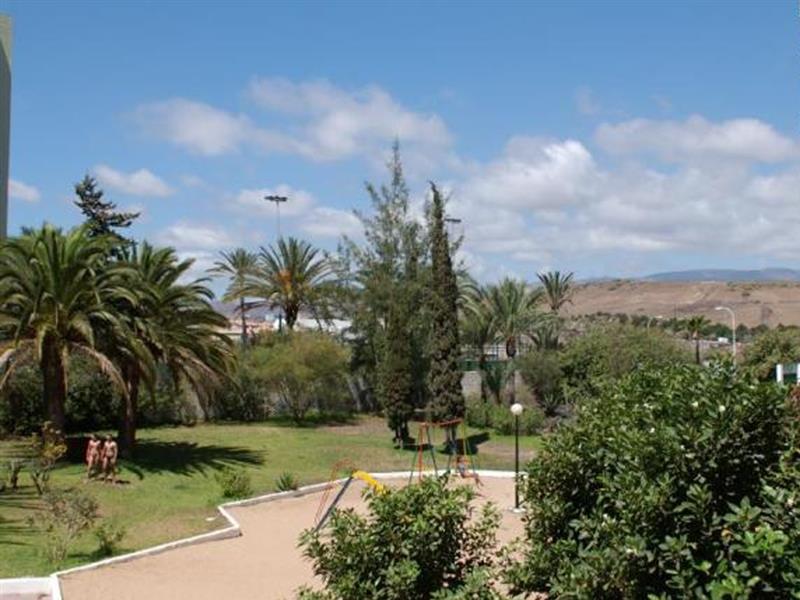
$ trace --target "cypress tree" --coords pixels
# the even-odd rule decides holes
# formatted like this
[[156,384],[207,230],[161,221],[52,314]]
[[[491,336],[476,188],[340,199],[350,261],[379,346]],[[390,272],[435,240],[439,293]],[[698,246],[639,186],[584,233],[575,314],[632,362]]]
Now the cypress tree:
[[87,174],[80,183],[75,184],[75,192],[78,198],[73,202],[82,212],[89,227],[91,236],[113,235],[121,241],[130,242],[117,233],[116,229],[128,228],[141,213],[134,213],[118,212],[115,203],[103,199],[104,191],[98,187],[95,179]]
[[[430,367],[428,377],[428,383],[432,405],[433,418],[439,421],[463,418],[465,411],[458,360],[460,351],[457,308],[458,292],[457,282],[450,254],[450,247],[444,221],[444,200],[438,188],[431,183],[432,201],[430,213],[430,234],[432,277],[432,287],[430,293],[431,334],[430,351]],[[448,445],[453,448],[456,436],[456,428],[448,428]]]
[[412,347],[408,327],[408,308],[400,301],[390,310],[386,330],[386,340],[385,353],[380,365],[380,382],[379,387],[381,399],[386,415],[389,428],[393,430],[395,446],[401,446],[408,438],[408,421],[413,413]]

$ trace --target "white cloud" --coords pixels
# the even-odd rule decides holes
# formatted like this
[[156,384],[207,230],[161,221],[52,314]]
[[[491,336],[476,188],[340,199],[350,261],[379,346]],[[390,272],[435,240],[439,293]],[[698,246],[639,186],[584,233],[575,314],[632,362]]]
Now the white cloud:
[[593,189],[597,171],[592,155],[580,142],[574,140],[550,141],[527,137],[516,137],[509,141],[502,157],[477,170],[477,174],[470,178],[461,186],[462,192],[472,204],[483,204],[530,209],[552,208],[585,200],[588,192]]
[[180,177],[181,182],[185,187],[194,188],[201,188],[207,185],[204,179],[196,175],[190,174],[185,174]]
[[284,79],[254,79],[249,86],[247,93],[257,107],[284,118],[280,129],[260,126],[254,116],[232,113],[205,103],[183,98],[175,98],[140,106],[134,113],[134,117],[146,133],[196,154],[214,156],[233,153],[248,148],[270,153],[294,154],[316,161],[329,161],[361,156],[370,159],[383,150],[396,138],[412,153],[422,154],[427,160],[445,155],[451,143],[451,137],[442,119],[438,115],[418,113],[406,108],[380,87],[372,86],[354,90],[344,90],[324,81],[294,83]]
[[175,98],[164,101],[148,104],[139,107],[134,114],[135,119],[142,125],[146,133],[195,153],[208,156],[223,155],[237,150],[250,136],[252,125],[248,118],[242,115],[234,115],[204,103],[181,98]]
[[193,251],[202,250],[216,250],[237,245],[240,241],[234,236],[218,226],[193,224],[182,222],[178,222],[168,227],[156,236],[160,244],[171,246],[182,251],[189,250]]
[[354,239],[362,234],[363,228],[361,221],[350,211],[343,210],[327,207],[315,207],[301,223],[300,227],[305,232],[313,236],[329,238],[338,238],[344,235]]
[[302,124],[303,132],[297,138],[297,146],[301,154],[315,160],[336,160],[359,154],[368,154],[385,147],[396,137],[404,144],[439,149],[447,148],[451,142],[449,131],[441,118],[436,115],[417,113],[401,105],[379,86],[371,86],[354,90],[343,90],[324,80],[297,83],[278,78],[263,78],[252,81],[249,87],[249,95],[257,105],[270,111],[297,116],[306,121]]
[[13,199],[20,200],[25,202],[34,203],[39,201],[41,197],[40,191],[35,187],[18,180],[13,179],[9,179],[8,186],[8,195]]
[[94,167],[93,171],[101,185],[113,191],[133,196],[154,197],[166,197],[173,194],[172,188],[163,180],[147,169],[141,169],[128,173],[116,170],[107,165],[101,164]]
[[[537,265],[603,261],[603,257],[626,253],[671,254],[766,257],[775,260],[800,260],[800,246],[796,235],[800,222],[796,209],[800,185],[800,159],[792,160],[794,143],[765,125],[760,131],[773,133],[748,136],[762,145],[745,150],[735,139],[740,128],[702,120],[712,139],[678,142],[673,139],[671,157],[683,152],[681,163],[663,168],[645,160],[654,147],[630,143],[625,147],[626,159],[622,165],[611,164],[576,140],[511,139],[502,157],[481,165],[472,165],[470,173],[455,189],[449,212],[463,219],[465,238],[464,253],[480,257],[487,265],[482,270],[491,277],[506,263],[534,271]],[[773,165],[766,174],[761,161],[776,161],[782,155],[789,163]],[[713,137],[726,134],[735,143],[725,149]],[[653,130],[671,129],[671,121],[651,122]],[[606,274],[618,272],[614,263],[605,266]]]
[[616,124],[604,124],[599,127],[595,136],[597,143],[608,152],[621,155],[640,154],[651,154],[668,161],[685,162],[701,159],[733,159],[763,162],[777,162],[797,158],[800,154],[798,142],[782,135],[769,125],[756,119],[736,119],[715,123],[695,115],[684,121],[659,121],[644,119],[636,119]]

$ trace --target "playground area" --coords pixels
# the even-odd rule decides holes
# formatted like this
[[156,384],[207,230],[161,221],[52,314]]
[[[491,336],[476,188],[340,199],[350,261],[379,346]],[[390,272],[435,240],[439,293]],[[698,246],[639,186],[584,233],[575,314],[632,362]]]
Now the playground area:
[[[195,599],[248,598],[274,599],[293,598],[295,590],[302,585],[319,585],[312,572],[311,564],[304,559],[298,546],[298,537],[303,530],[314,526],[322,507],[342,489],[341,483],[328,490],[247,506],[228,509],[241,526],[242,535],[236,538],[205,542],[130,561],[64,575],[60,578],[63,598],[67,600],[87,600],[112,598],[116,600],[141,599],[156,600],[186,597]],[[498,536],[501,542],[508,542],[523,532],[522,516],[510,511],[514,501],[514,479],[509,477],[495,477],[486,471],[481,478],[482,485],[476,488],[477,503],[494,502],[502,511],[502,520]],[[338,507],[366,510],[361,495],[367,483],[361,478],[352,481],[338,500]],[[399,487],[409,484],[408,476],[381,481],[382,486]],[[474,480],[454,476],[450,485],[476,485]],[[220,515],[220,526],[225,525]]]

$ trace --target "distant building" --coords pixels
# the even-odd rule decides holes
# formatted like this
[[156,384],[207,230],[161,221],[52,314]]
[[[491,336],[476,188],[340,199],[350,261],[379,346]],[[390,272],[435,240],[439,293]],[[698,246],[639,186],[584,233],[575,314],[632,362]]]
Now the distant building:
[[10,141],[10,115],[11,93],[11,50],[12,40],[11,17],[4,15],[0,15],[0,237],[4,238],[7,234],[8,200]]

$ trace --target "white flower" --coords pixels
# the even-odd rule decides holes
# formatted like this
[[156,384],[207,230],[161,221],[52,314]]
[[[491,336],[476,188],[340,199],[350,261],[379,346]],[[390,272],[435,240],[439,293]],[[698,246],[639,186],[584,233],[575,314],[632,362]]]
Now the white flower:
[[726,411],[726,407],[724,405],[720,405],[718,409],[720,413],[724,413]]
[[655,433],[655,427],[651,427],[649,431],[650,435],[651,434]]
[[691,406],[696,409],[697,408],[699,407],[699,402],[697,401],[693,401],[695,402],[692,402]]

